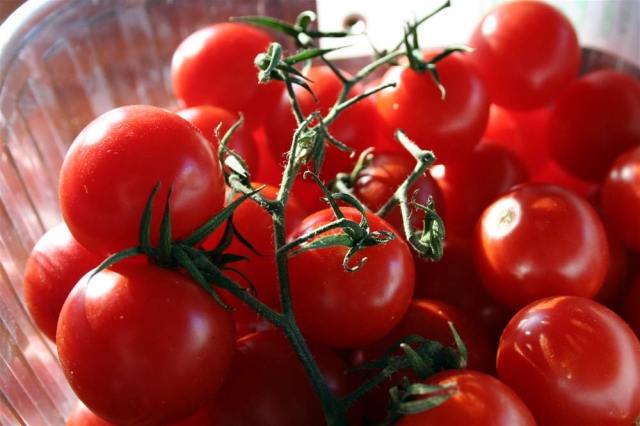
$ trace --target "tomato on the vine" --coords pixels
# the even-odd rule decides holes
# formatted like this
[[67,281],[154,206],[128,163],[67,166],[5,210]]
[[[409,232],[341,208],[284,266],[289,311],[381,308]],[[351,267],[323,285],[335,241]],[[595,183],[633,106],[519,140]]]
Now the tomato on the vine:
[[131,105],[113,109],[103,114],[86,126],[71,144],[61,168],[59,186],[59,196],[62,215],[73,236],[83,247],[102,255],[107,255],[138,245],[139,230],[145,206],[155,186],[161,184],[154,200],[151,222],[151,243],[158,244],[159,230],[168,193],[172,187],[170,202],[172,239],[179,240],[187,237],[222,209],[225,187],[219,161],[209,142],[198,129],[182,117],[159,107],[143,105]]
[[498,348],[497,363],[498,378],[511,387],[525,402],[531,410],[539,425],[580,424],[633,424],[640,415],[640,342],[629,326],[615,313],[597,302],[587,298],[572,296],[557,296],[538,300],[525,307],[514,316],[505,329]]
[[233,112],[243,114],[248,128],[255,129],[263,123],[265,112],[276,102],[284,87],[277,82],[258,84],[258,70],[253,63],[257,55],[266,52],[270,44],[275,41],[271,36],[261,29],[245,24],[233,22],[219,22],[193,32],[180,43],[174,52],[171,64],[171,82],[174,93],[183,108],[202,105],[211,105],[221,107]]
[[474,50],[467,57],[485,80],[493,103],[510,109],[527,110],[542,107],[551,103],[578,75],[581,58],[581,50],[576,31],[571,22],[561,11],[551,4],[541,1],[506,1],[490,10],[477,24],[466,44]]
[[[354,271],[346,270],[343,262],[350,248],[340,245],[301,251],[289,259],[290,291],[295,316],[302,332],[306,337],[329,346],[342,348],[362,346],[380,338],[400,322],[411,301],[415,278],[413,259],[408,243],[404,239],[396,237],[389,241],[360,249],[350,259],[347,266],[353,268],[365,261],[360,268]],[[288,236],[289,243],[336,220],[335,213],[331,208],[316,212],[304,219]],[[392,233],[396,232],[392,225],[372,213],[366,213],[371,232],[383,231]],[[344,217],[356,223],[361,222],[362,214],[354,207],[345,207],[340,209]],[[302,244],[301,249],[323,237],[347,234],[340,228],[334,228]]]
[[77,282],[88,272],[100,264],[104,258],[88,250],[77,242],[63,221],[48,230],[40,238],[30,252],[25,268],[23,282],[23,290],[25,298],[25,302],[30,314],[38,327],[49,339],[55,342],[58,317],[65,300]]
[[235,346],[235,327],[232,313],[223,307],[192,279],[183,273],[144,262],[122,261],[94,275],[86,274],[70,293],[61,310],[57,331],[57,349],[62,369],[71,387],[82,402],[93,412],[107,421],[122,425],[146,425],[167,423],[180,420],[194,413],[206,404],[220,387],[230,368]]
[[536,420],[523,400],[506,384],[493,376],[475,370],[447,370],[432,376],[425,380],[424,384],[451,387],[441,392],[447,393],[451,392],[451,396],[439,405],[421,412],[402,416],[394,425],[400,426],[477,425],[503,425],[536,426]]
[[584,199],[568,189],[557,185],[537,183],[525,183],[514,188],[493,202],[483,213],[478,222],[474,237],[474,262],[485,289],[495,298],[509,308],[516,310],[539,298],[556,295],[595,296],[603,284],[608,268],[608,252],[607,237],[602,221],[592,206]]
[[[386,132],[380,143],[380,150],[395,150],[402,149],[398,143],[394,141],[394,132],[398,129],[402,129],[410,140],[414,141],[420,148],[433,151],[440,163],[446,163],[469,153],[478,144],[488,122],[490,103],[489,95],[483,80],[469,64],[461,53],[455,52],[437,62],[436,67],[440,80],[446,91],[444,98],[429,72],[418,72],[406,66],[395,66],[386,71],[382,79],[381,84],[395,83],[395,87],[384,88],[375,97],[378,112],[386,127],[382,131]],[[432,59],[438,52],[434,50],[424,51],[424,60]]]

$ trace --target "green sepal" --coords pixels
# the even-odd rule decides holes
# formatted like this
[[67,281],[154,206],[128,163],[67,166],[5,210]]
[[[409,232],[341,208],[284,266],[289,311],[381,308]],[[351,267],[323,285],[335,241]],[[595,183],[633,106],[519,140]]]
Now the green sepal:
[[468,352],[466,346],[451,321],[448,321],[449,328],[452,332],[460,358],[460,368],[466,368],[468,365]]

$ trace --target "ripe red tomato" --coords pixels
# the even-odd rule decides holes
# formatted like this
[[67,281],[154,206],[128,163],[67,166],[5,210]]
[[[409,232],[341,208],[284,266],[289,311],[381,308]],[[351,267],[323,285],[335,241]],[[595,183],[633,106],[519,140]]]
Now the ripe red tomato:
[[23,286],[26,305],[37,326],[43,333],[47,337],[54,342],[59,314],[64,302],[74,286],[86,273],[100,264],[103,258],[80,245],[72,236],[65,223],[62,222],[46,231],[30,252],[25,268]]
[[471,320],[480,325],[483,329],[496,344],[505,325],[514,313],[501,304],[485,290],[475,268],[473,257],[473,244],[471,238],[464,238],[452,236],[447,236],[443,242],[443,256],[438,262],[430,262],[416,259],[416,284],[413,298],[424,299],[435,299],[451,305],[467,315]]
[[[375,108],[370,98],[364,98],[343,111],[337,119],[328,126],[328,131],[335,139],[354,150],[355,154],[342,150],[326,142],[325,158],[320,175],[328,180],[333,179],[338,172],[349,172],[351,167],[355,162],[359,153],[370,146],[375,138],[377,130],[377,118]],[[301,110],[305,116],[315,111],[325,116],[336,102],[343,87],[343,82],[332,69],[324,65],[317,65],[308,69],[305,75],[309,80],[308,85],[317,99],[317,103],[308,90],[298,85],[294,85],[294,93]],[[276,159],[283,159],[292,146],[294,132],[298,127],[292,112],[291,101],[287,92],[283,91],[277,104],[267,112],[268,117],[265,125],[267,145]],[[364,92],[362,84],[357,84],[349,94],[349,99]],[[347,73],[342,71],[348,79],[352,77]]]
[[447,207],[447,214],[444,219],[445,228],[448,236],[457,235],[463,237],[471,237],[477,221],[485,208],[497,198],[515,185],[523,183],[529,180],[529,173],[524,163],[512,152],[501,146],[486,144],[480,144],[466,157],[444,165],[436,165],[430,169],[430,173],[435,179],[442,191],[444,202]]
[[[349,249],[342,245],[303,251],[289,259],[290,290],[294,311],[302,333],[308,338],[332,347],[343,348],[362,346],[379,339],[400,322],[411,301],[415,278],[413,258],[407,242],[397,237],[385,243],[367,247],[357,252],[350,260],[349,267],[355,267],[366,257],[366,263],[356,271],[346,271],[342,263]],[[336,220],[332,209],[325,209],[308,216],[288,236],[289,242]],[[394,232],[394,227],[374,214],[367,214],[371,232],[378,231]],[[356,208],[346,207],[340,210],[346,218],[359,223],[362,216]],[[339,228],[319,235],[319,237],[346,234]],[[308,246],[309,241],[300,247]],[[317,236],[310,241],[317,241]]]
[[419,413],[405,415],[393,425],[402,426],[470,425],[509,425],[536,426],[536,421],[528,407],[516,393],[503,382],[492,376],[481,372],[470,370],[447,370],[430,377],[423,382],[430,385],[451,386],[456,390],[447,400],[435,407]]
[[[416,166],[416,160],[409,156],[394,152],[375,152],[371,163],[357,174],[353,187],[353,193],[370,211],[377,212],[391,198],[398,188],[406,179]],[[433,197],[434,204],[438,213],[443,219],[446,215],[446,207],[441,189],[436,181],[429,173],[424,173],[408,190],[409,199],[417,189],[416,201],[423,205],[428,205],[429,196]],[[404,228],[400,207],[396,206],[385,218],[398,232],[398,236],[405,237]],[[422,229],[425,216],[424,212],[412,207],[411,222],[414,229]]]
[[202,288],[189,277],[182,273],[143,262],[123,261],[89,278],[87,274],[73,289],[62,308],[57,328],[57,348],[62,369],[71,387],[79,398],[94,413],[110,422],[122,425],[146,425],[167,423],[180,420],[194,413],[206,404],[220,387],[230,367],[235,346],[235,331],[232,313],[221,306]]
[[604,221],[611,233],[627,247],[636,251],[640,251],[640,145],[620,155],[613,163],[601,186],[600,196],[602,213]]
[[265,113],[277,100],[283,89],[283,85],[275,81],[268,84],[258,84],[258,70],[253,63],[257,55],[266,52],[273,39],[270,35],[255,27],[235,22],[219,22],[194,32],[184,39],[174,52],[171,64],[171,80],[174,94],[183,107],[210,105],[221,107],[233,112],[244,114],[248,128],[255,129],[263,123]]
[[[251,425],[288,425],[325,426],[326,422],[321,406],[302,365],[285,336],[279,331],[271,330],[250,334],[238,340],[234,361],[229,374],[213,401],[211,424],[222,426]],[[351,375],[346,375],[347,365],[334,351],[309,340],[308,344],[316,362],[332,393],[337,397],[344,396],[354,390],[358,383]],[[354,426],[360,425],[360,407],[357,403],[348,411],[349,418]]]
[[[454,337],[449,326],[450,321],[465,344],[469,354],[468,365],[470,369],[482,371],[491,374],[495,374],[495,349],[485,332],[464,313],[451,305],[440,301],[425,299],[414,299],[399,324],[383,337],[368,345],[355,349],[352,353],[352,364],[361,365],[379,359],[390,346],[401,339],[413,334],[420,335],[426,339],[439,342],[445,346],[456,347]],[[387,414],[387,404],[389,400],[389,388],[401,384],[404,377],[408,377],[413,382],[419,380],[417,375],[411,370],[405,369],[393,374],[386,380],[363,397],[364,418],[371,424],[380,424],[385,418]],[[401,349],[396,354],[402,354]]]
[[559,296],[539,300],[527,306],[515,315],[505,329],[498,349],[497,362],[498,378],[511,387],[526,403],[536,418],[539,425],[578,424],[632,424],[640,414],[640,343],[629,326],[615,313],[602,305],[590,299],[573,296]]
[[[219,144],[215,135],[216,130],[220,125],[219,133],[221,139],[225,134],[240,118],[237,114],[223,108],[209,105],[201,105],[177,110],[176,114],[184,118],[196,126],[212,144],[215,153],[217,153],[219,148]],[[257,143],[252,133],[243,125],[234,130],[234,132],[227,145],[227,147],[242,158],[252,176],[257,172],[259,163],[257,147]]]
[[557,8],[543,1],[521,1],[503,2],[487,13],[478,23],[467,41],[467,45],[475,50],[467,56],[469,60],[480,73],[486,82],[492,102],[500,106],[512,109],[525,110],[533,109],[547,105],[553,101],[578,75],[581,58],[581,51],[576,32],[571,22]]
[[474,237],[474,262],[485,289],[496,299],[511,309],[516,310],[539,298],[556,295],[570,295],[594,297],[601,287],[605,278],[608,266],[608,248],[606,232],[600,219],[593,207],[585,200],[569,190],[557,185],[534,183],[527,183],[516,187],[499,198],[486,209],[479,220]]
[[[440,163],[446,163],[469,153],[478,144],[488,122],[490,103],[488,92],[482,79],[460,53],[453,53],[436,64],[440,79],[446,90],[446,97],[442,98],[442,94],[428,72],[419,73],[407,67],[397,66],[390,68],[383,77],[382,84],[395,83],[396,86],[379,91],[375,99],[378,111],[387,128],[383,130],[387,135],[380,144],[380,150],[394,150],[403,149],[393,136],[396,129],[402,129],[410,139],[423,149],[433,151]],[[434,57],[437,51],[425,51],[424,58],[428,59]]]
[[151,228],[152,244],[158,244],[159,228],[169,187],[174,185],[170,203],[171,213],[172,239],[177,240],[185,238],[222,209],[225,186],[218,159],[208,141],[196,127],[178,115],[158,107],[142,105],[132,105],[114,109],[98,117],[82,130],[70,147],[61,168],[59,186],[59,196],[62,215],[73,236],[86,248],[104,256],[137,245],[140,223],[145,206],[154,187],[160,182],[161,186],[154,201]]
[[557,100],[551,112],[548,128],[548,147],[550,155],[561,167],[582,180],[599,183],[603,180],[615,159],[624,152],[640,144],[640,82],[630,75],[617,70],[598,70],[585,75],[570,85]]

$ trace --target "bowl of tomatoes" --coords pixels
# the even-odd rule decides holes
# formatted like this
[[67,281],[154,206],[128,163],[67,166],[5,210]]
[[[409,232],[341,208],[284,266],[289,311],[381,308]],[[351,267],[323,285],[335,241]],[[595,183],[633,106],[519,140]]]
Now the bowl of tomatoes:
[[586,15],[585,5],[560,9],[550,2],[513,0],[477,6],[472,24],[454,13],[461,6],[444,1],[434,26],[465,24],[458,33],[440,40],[417,32],[430,21],[409,15],[400,39],[365,56],[341,56],[342,45],[366,40],[367,13],[348,12],[337,28],[326,28],[327,3],[320,0],[115,0],[58,2],[29,0],[0,26],[0,138],[3,148],[0,173],[0,359],[0,424],[71,425],[97,420],[106,424],[368,424],[421,422],[582,423],[595,420],[631,423],[640,419],[640,329],[639,212],[640,150],[640,58],[633,56],[638,32],[638,8],[625,2],[609,14],[627,38],[619,51],[592,40],[572,17]]

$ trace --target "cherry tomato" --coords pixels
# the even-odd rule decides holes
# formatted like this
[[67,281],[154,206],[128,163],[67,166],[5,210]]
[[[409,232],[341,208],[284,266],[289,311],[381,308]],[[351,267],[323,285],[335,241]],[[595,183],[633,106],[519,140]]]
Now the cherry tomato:
[[590,299],[574,296],[556,296],[539,300],[525,307],[514,316],[505,329],[498,348],[497,362],[498,378],[512,388],[525,402],[531,410],[539,425],[580,424],[632,424],[640,414],[640,343],[629,326],[615,313],[602,305]]
[[[355,162],[359,153],[371,145],[376,136],[377,128],[377,117],[374,105],[369,98],[364,98],[343,111],[335,121],[328,125],[327,130],[336,140],[354,150],[355,154],[340,149],[328,142],[325,143],[325,157],[320,175],[328,180],[333,179],[338,172],[349,172],[351,167]],[[294,85],[294,93],[301,110],[305,117],[315,111],[325,115],[336,102],[343,87],[343,82],[332,69],[324,65],[319,65],[309,68],[304,75],[309,79],[308,85],[312,91],[313,95],[306,89],[298,85]],[[298,126],[293,115],[289,93],[283,91],[278,103],[267,112],[268,117],[265,127],[266,131],[267,145],[275,158],[283,158],[291,149],[294,133]],[[350,92],[348,99],[363,93],[364,89],[361,84],[357,84]],[[342,71],[347,78],[352,78],[349,74]]]
[[429,171],[441,188],[448,214],[444,218],[445,228],[448,235],[456,235],[464,237],[470,237],[478,219],[486,207],[502,194],[514,186],[529,181],[529,175],[525,164],[514,154],[506,148],[494,145],[479,144],[468,156],[457,161],[432,167]]
[[[384,150],[395,150],[402,149],[399,143],[395,142],[393,134],[396,129],[402,129],[420,148],[433,151],[440,163],[446,163],[469,153],[478,144],[488,122],[490,103],[488,92],[482,79],[460,53],[454,53],[439,61],[436,65],[441,82],[447,91],[444,98],[429,72],[419,73],[405,66],[396,66],[389,69],[383,77],[382,84],[395,83],[395,87],[386,88],[378,93],[375,99],[378,111],[387,129],[383,129],[387,135],[383,140],[386,144],[381,143],[379,149]],[[431,59],[437,51],[425,51],[424,58]]]
[[578,76],[581,58],[581,51],[576,32],[571,22],[555,7],[543,1],[520,1],[503,2],[491,10],[478,22],[467,42],[468,46],[475,50],[467,56],[469,60],[480,73],[486,82],[492,102],[500,106],[512,109],[529,110],[548,105]]
[[551,112],[548,128],[548,147],[550,155],[561,167],[582,180],[598,183],[604,179],[614,160],[624,152],[640,144],[640,83],[631,75],[615,70],[598,70],[586,74],[569,86],[557,100]]
[[[448,322],[451,322],[465,344],[469,354],[468,368],[495,374],[495,350],[488,337],[481,328],[464,313],[456,308],[446,303],[434,300],[424,299],[414,299],[400,323],[392,330],[382,338],[366,346],[355,349],[352,353],[352,364],[359,365],[379,359],[390,346],[401,339],[413,334],[421,336],[428,340],[438,341],[445,346],[456,348],[454,337]],[[387,404],[389,400],[389,388],[402,383],[405,376],[412,381],[418,381],[418,376],[412,370],[406,369],[393,374],[386,380],[367,394],[363,399],[364,418],[371,424],[378,424],[384,420],[387,414]],[[396,354],[402,354],[401,349]]]
[[[375,152],[371,163],[357,174],[353,187],[353,193],[361,202],[373,212],[377,212],[393,195],[398,188],[406,179],[416,166],[416,160],[409,156],[393,152]],[[446,216],[446,208],[441,190],[436,181],[429,173],[424,173],[408,190],[409,200],[417,189],[416,202],[426,206],[431,195],[436,209],[441,218]],[[385,218],[398,231],[398,235],[404,237],[404,228],[400,207],[396,206]],[[424,212],[412,207],[411,222],[414,229],[422,229],[425,216]]]
[[416,284],[413,298],[424,299],[434,299],[451,305],[466,314],[471,320],[480,325],[496,344],[505,325],[514,313],[501,304],[485,290],[475,268],[473,257],[473,244],[471,238],[447,236],[443,242],[443,256],[438,262],[433,262],[416,259]]
[[[280,331],[271,330],[250,334],[238,340],[234,361],[229,374],[213,401],[211,424],[222,426],[251,425],[292,425],[325,426],[326,422],[320,403],[302,365],[289,342]],[[310,341],[308,344],[316,362],[332,393],[337,397],[344,396],[354,390],[358,383],[350,375],[346,375],[347,365],[337,354],[325,346]],[[357,403],[348,411],[349,418],[354,426],[360,424],[360,407]]]
[[168,191],[173,186],[170,202],[172,239],[177,240],[185,238],[222,209],[225,186],[218,159],[208,141],[196,127],[178,115],[158,107],[142,105],[133,105],[116,108],[103,114],[86,126],[72,143],[63,162],[60,174],[59,196],[62,215],[75,239],[88,249],[102,255],[107,255],[138,245],[139,228],[145,205],[155,186],[161,184],[153,204],[151,231],[152,244],[158,244],[160,224]]
[[[201,105],[177,110],[176,114],[184,118],[196,126],[207,138],[211,142],[215,153],[217,153],[219,148],[218,140],[216,137],[216,129],[220,126],[218,130],[221,139],[225,134],[239,119],[238,115],[226,109],[209,105]],[[252,133],[244,126],[236,128],[227,145],[227,147],[242,158],[246,164],[249,172],[253,175],[258,169],[259,160],[258,156],[257,143]]]
[[[412,254],[406,241],[397,237],[389,241],[364,248],[355,253],[347,266],[354,267],[366,258],[366,262],[357,271],[347,271],[342,263],[349,249],[341,245],[302,251],[290,258],[288,263],[289,269],[291,298],[296,317],[301,330],[308,338],[333,347],[344,348],[361,346],[372,342],[384,335],[400,322],[410,303],[413,292],[415,276]],[[333,209],[325,209],[308,216],[289,234],[288,241],[293,240],[336,220]],[[374,214],[366,214],[371,232],[380,231],[394,232],[394,227]],[[346,207],[340,210],[346,218],[359,223],[363,215],[354,208]],[[341,228],[322,233],[319,237],[346,235]],[[302,245],[301,249],[319,238],[315,237]]]
[[235,346],[235,332],[233,315],[214,300],[208,293],[185,274],[145,262],[123,261],[94,275],[87,274],[73,289],[62,307],[57,330],[57,349],[62,369],[71,387],[79,398],[91,411],[107,421],[121,425],[151,425],[181,420],[202,408],[220,387],[229,370]]
[[471,370],[447,370],[432,376],[425,380],[425,384],[444,386],[453,386],[454,392],[451,397],[435,407],[419,413],[405,415],[393,425],[403,426],[470,425],[509,425],[536,426],[536,421],[528,407],[516,393],[503,382],[488,374]]
[[640,145],[622,154],[615,160],[602,184],[600,195],[602,213],[605,223],[612,234],[616,237],[627,247],[640,252]]
[[539,298],[555,295],[570,295],[594,297],[601,287],[605,278],[608,266],[608,247],[605,229],[597,213],[588,202],[573,192],[560,186],[548,184],[528,183],[516,187],[499,198],[484,211],[477,225],[474,237],[474,262],[485,289],[495,298],[509,308],[516,310]]
[[183,107],[210,105],[221,107],[233,112],[244,114],[248,128],[255,129],[263,123],[265,111],[275,103],[283,89],[283,85],[276,81],[266,84],[258,84],[258,70],[253,63],[257,55],[266,52],[273,39],[270,35],[255,27],[235,22],[219,22],[194,32],[184,39],[178,46],[174,52],[171,64],[171,81],[174,93]]
[[47,231],[37,242],[29,254],[25,268],[23,284],[25,302],[30,314],[38,327],[44,335],[54,342],[59,314],[64,302],[74,286],[86,273],[100,264],[104,258],[88,250],[82,246],[74,239],[65,223],[61,222]]

